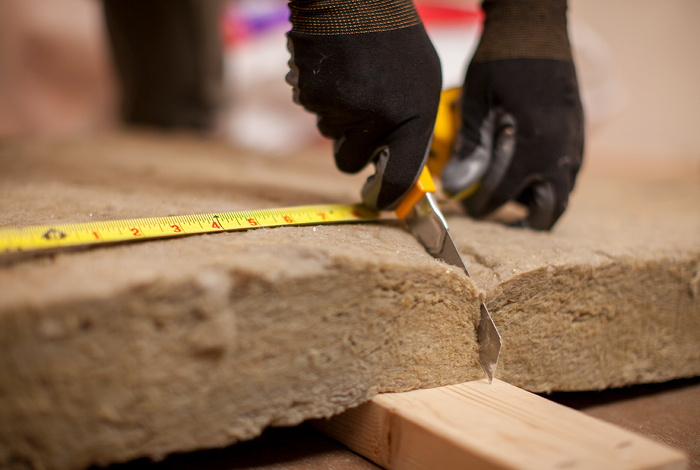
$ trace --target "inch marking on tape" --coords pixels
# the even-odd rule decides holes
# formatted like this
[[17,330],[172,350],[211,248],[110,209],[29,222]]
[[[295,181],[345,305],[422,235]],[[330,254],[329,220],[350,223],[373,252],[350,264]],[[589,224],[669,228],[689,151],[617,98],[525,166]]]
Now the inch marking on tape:
[[0,228],[0,253],[30,252],[50,249],[142,240],[207,233],[246,230],[258,228],[294,225],[311,225],[374,221],[379,219],[379,214],[359,205],[327,204],[233,212],[131,219],[108,221],[31,226],[19,228]]

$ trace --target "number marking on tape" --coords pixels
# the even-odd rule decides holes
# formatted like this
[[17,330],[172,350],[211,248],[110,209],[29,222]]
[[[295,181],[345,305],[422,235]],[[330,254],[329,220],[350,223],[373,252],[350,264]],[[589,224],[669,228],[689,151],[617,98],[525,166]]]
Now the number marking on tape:
[[27,252],[49,249],[182,236],[205,233],[245,230],[256,228],[273,227],[292,225],[311,225],[374,221],[379,220],[379,214],[359,205],[328,204],[324,205],[300,206],[282,208],[194,215],[160,217],[62,224],[42,225],[17,228],[0,228],[0,253]]

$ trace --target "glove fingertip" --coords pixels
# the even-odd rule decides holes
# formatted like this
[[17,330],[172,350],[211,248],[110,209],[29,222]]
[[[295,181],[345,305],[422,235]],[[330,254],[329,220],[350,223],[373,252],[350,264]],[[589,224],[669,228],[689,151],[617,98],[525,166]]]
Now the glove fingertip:
[[554,186],[548,182],[538,182],[531,185],[521,196],[519,200],[527,205],[530,211],[528,216],[523,221],[523,225],[536,230],[547,231],[551,229],[566,209],[568,202],[568,193],[562,194],[558,194]]

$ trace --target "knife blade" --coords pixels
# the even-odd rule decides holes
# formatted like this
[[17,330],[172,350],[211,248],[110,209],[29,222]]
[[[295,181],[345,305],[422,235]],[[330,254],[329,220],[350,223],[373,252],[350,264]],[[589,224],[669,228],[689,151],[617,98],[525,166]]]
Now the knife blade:
[[[419,180],[407,195],[395,211],[397,217],[405,221],[414,237],[425,247],[426,251],[434,257],[460,269],[469,277],[471,277],[459,253],[449,232],[447,223],[433,195],[435,187],[428,168],[424,167]],[[479,347],[479,360],[490,384],[493,380],[501,348],[501,337],[483,301],[480,306],[480,321],[477,330],[477,340]]]

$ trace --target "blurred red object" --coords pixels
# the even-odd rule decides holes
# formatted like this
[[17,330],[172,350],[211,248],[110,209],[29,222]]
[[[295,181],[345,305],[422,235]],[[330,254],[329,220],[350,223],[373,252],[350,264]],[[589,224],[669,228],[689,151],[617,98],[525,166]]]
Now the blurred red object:
[[471,24],[476,25],[481,25],[484,20],[484,13],[479,7],[460,7],[441,5],[430,3],[423,3],[417,2],[416,8],[423,22],[428,26],[447,26]]

